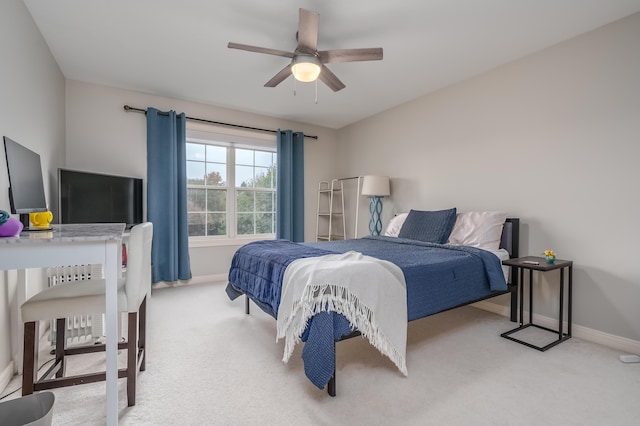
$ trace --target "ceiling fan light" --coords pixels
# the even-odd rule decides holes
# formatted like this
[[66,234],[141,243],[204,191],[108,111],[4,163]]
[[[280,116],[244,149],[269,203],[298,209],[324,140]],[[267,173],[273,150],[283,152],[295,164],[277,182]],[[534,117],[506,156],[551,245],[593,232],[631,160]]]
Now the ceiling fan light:
[[312,82],[317,79],[321,71],[321,62],[316,56],[310,55],[298,55],[292,60],[291,70],[292,74],[298,81],[305,82]]

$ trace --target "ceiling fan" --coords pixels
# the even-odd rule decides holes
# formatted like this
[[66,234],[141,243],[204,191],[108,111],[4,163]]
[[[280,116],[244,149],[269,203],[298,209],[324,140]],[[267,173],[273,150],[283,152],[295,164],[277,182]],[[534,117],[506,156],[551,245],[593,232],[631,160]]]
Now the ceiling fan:
[[298,81],[309,82],[319,79],[335,92],[342,89],[346,86],[324,65],[330,63],[383,60],[383,48],[341,49],[318,51],[317,47],[319,23],[319,14],[305,9],[299,8],[298,31],[296,35],[298,45],[294,52],[290,52],[274,49],[229,42],[228,48],[237,49],[291,58],[291,63],[286,66],[263,86],[268,87],[275,87],[292,74]]

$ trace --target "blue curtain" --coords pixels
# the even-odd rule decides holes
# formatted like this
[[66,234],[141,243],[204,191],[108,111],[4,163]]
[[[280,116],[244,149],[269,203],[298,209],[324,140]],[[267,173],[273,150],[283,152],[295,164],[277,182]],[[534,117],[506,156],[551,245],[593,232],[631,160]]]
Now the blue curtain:
[[154,224],[154,234],[152,246],[152,271],[154,283],[161,281],[172,282],[191,279],[188,243],[186,162],[186,148],[185,113],[178,114],[174,111],[162,112],[154,108],[147,108],[147,220]]
[[285,131],[277,130],[277,184],[276,191],[277,202],[276,225],[276,237],[296,242],[304,242],[304,135],[300,132]]

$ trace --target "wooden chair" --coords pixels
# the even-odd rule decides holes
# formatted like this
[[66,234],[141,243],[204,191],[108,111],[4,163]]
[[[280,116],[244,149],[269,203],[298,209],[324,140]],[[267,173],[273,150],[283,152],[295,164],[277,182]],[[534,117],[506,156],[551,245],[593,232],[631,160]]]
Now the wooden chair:
[[[106,377],[105,372],[66,376],[65,356],[104,351],[105,344],[66,348],[65,323],[67,317],[89,315],[105,311],[105,281],[100,279],[92,280],[69,282],[50,287],[27,300],[21,307],[24,333],[23,376],[22,395],[28,395],[36,391],[100,381],[104,381]],[[129,239],[126,277],[118,283],[118,311],[128,313],[127,342],[119,343],[118,350],[127,349],[127,368],[118,370],[118,378],[127,378],[127,392],[128,406],[135,406],[136,382],[137,370],[145,371],[146,321],[146,300],[151,288],[151,250],[153,227],[151,223],[143,223],[132,228]],[[37,378],[38,362],[38,325],[40,320],[57,319],[56,328],[55,364],[46,371],[41,378]]]

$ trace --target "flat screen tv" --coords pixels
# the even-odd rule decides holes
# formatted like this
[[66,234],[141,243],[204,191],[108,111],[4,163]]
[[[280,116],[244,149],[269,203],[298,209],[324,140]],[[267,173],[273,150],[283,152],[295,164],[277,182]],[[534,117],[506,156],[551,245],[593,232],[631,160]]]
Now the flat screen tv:
[[93,173],[83,171],[64,169],[58,169],[59,193],[59,219],[61,224],[84,223],[125,223],[128,228],[143,221],[142,205],[143,201],[143,179],[139,178]]
[[5,136],[4,137],[5,155],[7,166],[9,182],[9,197],[11,213],[20,215],[20,220],[24,226],[24,230],[29,230],[29,213],[47,211],[48,209],[46,202],[40,156],[36,153]]

